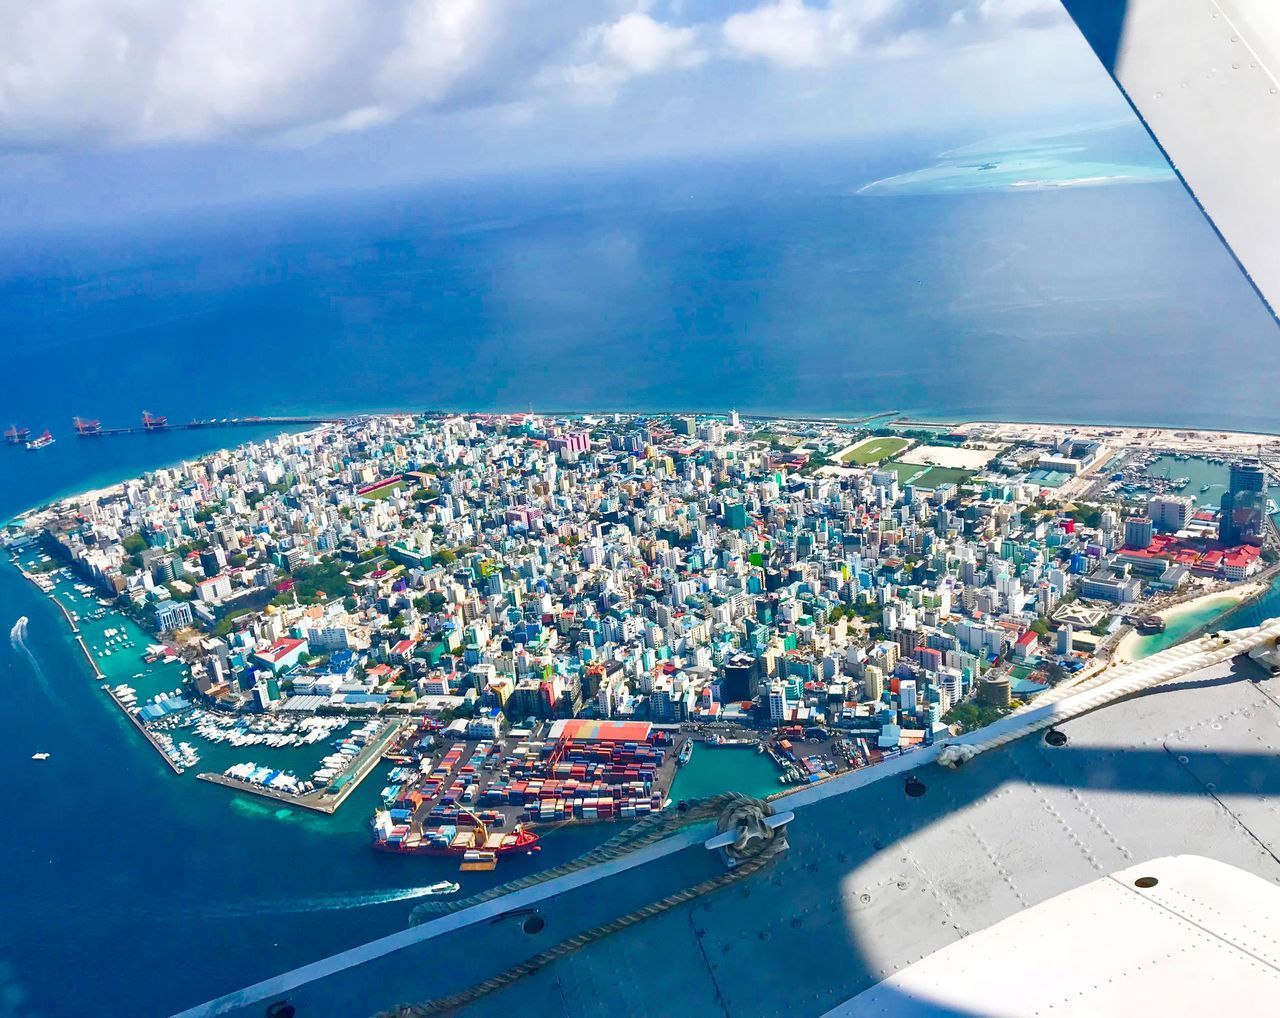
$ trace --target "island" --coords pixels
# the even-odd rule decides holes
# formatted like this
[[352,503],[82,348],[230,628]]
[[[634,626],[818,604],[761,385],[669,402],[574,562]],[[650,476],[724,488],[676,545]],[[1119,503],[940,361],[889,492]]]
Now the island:
[[537,851],[538,828],[639,818],[678,804],[707,754],[735,762],[724,774],[765,771],[769,795],[901,755],[1024,708],[1039,696],[1198,633],[1237,606],[1270,591],[1278,563],[1271,488],[1280,442],[1271,435],[989,422],[941,424],[895,418],[769,419],[728,414],[391,414],[354,417],[208,455],[26,513],[4,532],[9,556],[60,607],[111,707],[124,713],[175,773],[306,809],[333,813],[371,773],[385,774],[371,829],[378,850],[459,856],[465,868],[491,868],[504,853]]

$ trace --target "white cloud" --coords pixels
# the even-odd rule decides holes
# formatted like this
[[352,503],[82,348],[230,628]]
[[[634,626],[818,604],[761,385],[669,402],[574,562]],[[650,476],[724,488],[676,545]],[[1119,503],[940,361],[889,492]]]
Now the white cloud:
[[665,24],[642,12],[631,12],[613,22],[593,26],[579,37],[574,58],[564,65],[553,68],[543,79],[569,85],[575,98],[590,103],[607,103],[614,99],[620,86],[630,78],[676,68],[687,68],[699,65],[707,58],[707,53],[698,47],[698,29]]
[[1064,13],[1059,0],[983,0],[978,6],[978,12],[982,18],[991,23],[1024,27],[1038,27],[1061,23]]
[[702,61],[706,55],[696,48],[696,33],[693,28],[668,26],[643,13],[630,13],[604,29],[601,39],[603,52],[614,61],[633,73],[652,73],[669,66],[692,66]]
[[742,58],[758,58],[786,68],[822,67],[855,56],[898,57],[917,56],[937,46],[966,44],[990,38],[994,32],[1063,25],[1066,16],[1055,0],[828,0],[824,3],[808,3],[804,0],[776,0],[727,17],[721,29],[728,52]]
[[[664,76],[695,71],[708,85],[716,80],[714,64],[747,59],[788,68],[826,67],[868,55],[884,57],[920,54],[954,39],[958,43],[1054,22],[1053,0],[775,0],[717,19],[678,24],[679,2],[667,0],[662,21],[646,0],[383,0],[375,7],[357,0],[0,0],[0,152],[235,138],[280,138],[305,144],[331,134],[362,131],[413,115],[484,109],[540,110],[547,116],[566,98],[611,103],[625,83],[660,93]],[[674,95],[690,82],[665,86]]]
[[197,140],[233,135],[263,136],[361,129],[417,110],[493,105],[519,98],[544,65],[555,61],[571,39],[599,19],[601,3],[583,0],[386,0],[373,8],[361,0],[180,0],[40,0],[0,0],[0,147]]
[[837,50],[848,51],[856,47],[856,37],[847,36],[833,37],[828,34],[834,26],[831,12],[807,6],[800,0],[778,0],[778,2],[730,16],[723,25],[724,38],[731,50],[745,56],[763,58],[787,67],[813,66],[823,63]]

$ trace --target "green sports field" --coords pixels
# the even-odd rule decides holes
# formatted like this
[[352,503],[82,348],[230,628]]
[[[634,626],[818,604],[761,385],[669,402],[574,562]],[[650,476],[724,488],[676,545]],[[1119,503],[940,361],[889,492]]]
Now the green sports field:
[[859,443],[842,455],[839,461],[846,465],[854,464],[863,466],[879,462],[899,454],[911,445],[911,440],[892,436],[869,438]]
[[911,484],[924,489],[933,490],[943,484],[950,483],[960,485],[973,476],[973,471],[956,468],[929,466],[892,461],[881,465],[880,469],[890,470],[896,473],[900,484]]

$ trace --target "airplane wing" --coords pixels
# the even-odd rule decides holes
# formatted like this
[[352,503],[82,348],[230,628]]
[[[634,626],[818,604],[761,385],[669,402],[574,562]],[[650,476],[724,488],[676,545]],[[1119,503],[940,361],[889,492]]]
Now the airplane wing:
[[[1156,978],[1161,968],[1200,966],[1201,981],[1249,992],[1255,1001],[1280,999],[1280,952],[1275,885],[1280,879],[1280,680],[1271,676],[1280,622],[1222,637],[1209,636],[1115,671],[1104,684],[1014,716],[1004,735],[983,729],[957,743],[982,749],[953,769],[937,764],[949,747],[936,744],[780,798],[775,807],[795,813],[780,833],[786,846],[738,879],[706,842],[717,834],[711,820],[675,825],[659,839],[446,912],[416,926],[202,1005],[185,1015],[260,1015],[285,1000],[299,1017],[382,1013],[693,1014],[1029,1013],[1007,991],[991,996],[1002,978],[1042,987],[1046,1013],[1096,1014],[1122,1000],[1113,983],[1141,975],[1151,1012],[1201,1014],[1204,995],[1185,992],[1186,979]],[[956,958],[956,981],[937,979]],[[970,970],[974,953],[986,959],[982,971]],[[1102,947],[1121,942],[1128,947],[1113,956]]]
[[1280,186],[1276,186],[1280,156],[1280,5],[1271,0],[1062,0],[1066,9],[1272,311],[1280,307]]

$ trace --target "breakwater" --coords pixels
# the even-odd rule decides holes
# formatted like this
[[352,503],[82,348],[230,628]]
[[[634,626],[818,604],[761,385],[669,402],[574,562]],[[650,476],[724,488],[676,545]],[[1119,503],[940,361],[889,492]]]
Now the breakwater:
[[164,747],[137,717],[127,707],[110,687],[103,685],[102,689],[159,754],[164,761],[174,773],[180,775],[184,773],[184,768],[169,757]]
[[181,423],[128,426],[112,428],[98,428],[90,430],[77,430],[78,436],[86,439],[112,436],[148,433],[242,427],[255,427],[279,425],[341,423],[349,418],[339,416],[275,416],[216,419],[199,419]]

